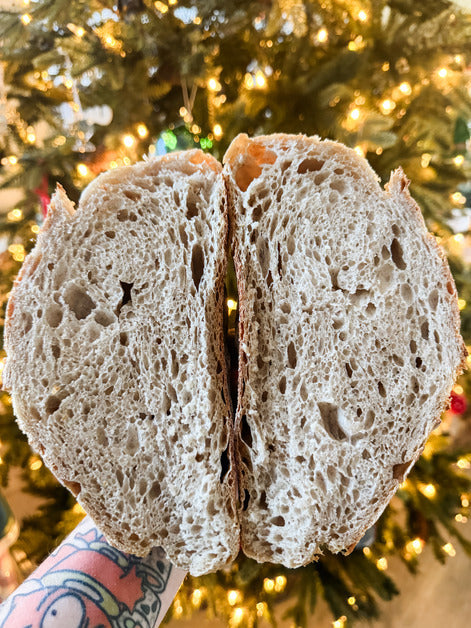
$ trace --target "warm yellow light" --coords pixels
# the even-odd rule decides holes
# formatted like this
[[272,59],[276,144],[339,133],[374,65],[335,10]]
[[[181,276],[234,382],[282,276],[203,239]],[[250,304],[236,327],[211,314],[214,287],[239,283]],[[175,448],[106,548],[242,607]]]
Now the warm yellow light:
[[467,303],[465,299],[459,298],[458,301],[459,310],[461,311],[462,310],[466,308]]
[[421,165],[423,168],[427,168],[429,166],[432,156],[431,154],[427,153],[423,153],[421,156]]
[[201,126],[200,128],[197,124],[193,124],[190,129],[193,134],[199,134],[201,131]]
[[456,166],[460,166],[463,164],[464,160],[464,156],[460,154],[453,158],[453,161]]
[[138,134],[140,138],[145,138],[148,136],[149,132],[145,124],[141,123],[137,125],[137,134]]
[[407,543],[406,546],[406,550],[410,553],[414,553],[418,556],[422,551],[423,547],[425,543],[421,538],[418,537],[413,540]]
[[457,466],[462,469],[470,469],[471,467],[471,463],[465,458],[460,458],[457,462]]
[[17,157],[13,155],[12,155],[7,158],[9,163],[12,165],[16,165],[18,161]]
[[268,593],[273,591],[275,587],[275,583],[274,580],[267,578],[264,579],[263,587],[266,592],[268,592]]
[[81,38],[85,33],[85,32],[84,28],[80,26],[76,26],[76,25],[72,23],[67,23],[67,28],[75,35]]
[[462,386],[458,384],[456,384],[453,388],[453,390],[456,394],[461,395],[463,394],[464,390]]
[[448,75],[448,71],[447,69],[443,67],[438,70],[438,75],[440,78],[444,78]]
[[244,616],[244,609],[240,607],[238,607],[234,609],[234,610],[231,617],[232,623],[233,625],[237,625],[240,624]]
[[328,33],[327,29],[323,28],[322,28],[318,31],[317,36],[317,40],[321,43],[323,43],[327,41],[328,37]]
[[87,165],[83,163],[79,163],[77,166],[77,171],[80,177],[87,177],[89,174],[89,169]]
[[202,593],[200,589],[195,589],[192,594],[191,597],[191,601],[193,605],[193,606],[197,607],[201,604],[202,598]]
[[365,154],[363,148],[359,145],[358,145],[354,147],[355,152],[359,155],[363,157],[365,156]]
[[33,128],[28,126],[26,138],[28,143],[33,144],[36,140],[36,136]]
[[432,484],[423,485],[420,489],[423,495],[430,499],[434,498],[436,495],[436,489],[434,485]]
[[253,77],[250,73],[246,73],[244,77],[244,84],[247,89],[252,89],[254,85],[254,81]]
[[180,617],[183,613],[183,608],[180,601],[179,600],[175,600],[173,604],[174,608],[173,610],[176,617]]
[[411,85],[407,82],[402,82],[399,86],[399,90],[405,95],[410,95],[412,91]]
[[193,23],[197,25],[201,24],[202,20],[201,17],[197,16],[196,16],[193,21]]
[[175,5],[177,4],[177,0],[168,0],[168,4],[171,6]]
[[237,309],[237,303],[235,300],[231,299],[227,299],[226,304],[227,304],[228,312],[229,315],[234,311]]
[[360,10],[360,11],[358,14],[358,18],[361,22],[365,22],[368,18],[368,14],[364,10]]
[[259,617],[263,617],[266,611],[267,607],[266,603],[264,602],[259,602],[256,604],[256,608],[257,616]]
[[354,596],[350,596],[352,597],[349,597],[347,601],[350,606],[353,606],[356,602],[356,598]]
[[31,226],[31,230],[34,234],[38,234],[40,230],[40,229],[39,225],[35,224]]
[[387,569],[388,567],[388,562],[386,558],[385,557],[381,557],[381,558],[377,560],[376,565],[379,570],[383,571]]
[[449,556],[453,557],[456,555],[456,551],[452,544],[450,543],[446,543],[442,548]]
[[78,503],[77,503],[73,506],[72,510],[74,513],[75,514],[85,514],[85,511],[82,506]]
[[130,165],[131,163],[131,161],[129,157],[125,156],[123,159],[124,166],[125,165]]
[[287,580],[285,576],[284,575],[280,575],[275,578],[275,591],[278,592],[282,592],[286,586],[287,582]]
[[354,108],[350,113],[350,117],[354,120],[358,120],[360,116],[360,111],[358,108]]
[[215,124],[213,128],[213,132],[216,139],[220,139],[222,137],[223,133],[222,128],[220,124]]
[[16,208],[7,213],[7,217],[10,222],[16,222],[21,220],[23,216],[23,212],[20,209]]
[[464,508],[470,507],[469,506],[469,500],[466,496],[462,496],[461,499],[461,503]]
[[15,259],[15,256],[19,256],[24,255],[25,251],[24,246],[21,244],[13,244],[9,245],[8,250],[12,255]]
[[384,64],[383,62],[381,69],[385,72],[389,70],[390,69],[390,65],[389,62],[385,62]]
[[344,628],[346,620],[348,619],[344,615],[340,617],[332,623],[333,627],[334,628]]
[[368,547],[364,547],[363,550],[362,549],[364,555],[369,558],[372,554],[371,549]]
[[262,88],[266,86],[266,78],[264,74],[260,69],[256,73],[255,78],[255,82],[257,86],[257,87]]
[[30,24],[32,20],[32,16],[30,14],[26,13],[21,16],[21,20],[24,25],[26,25]]
[[154,1],[154,5],[157,10],[163,14],[165,14],[168,10],[168,6],[162,2],[158,0],[155,3]]
[[235,606],[237,604],[241,602],[242,598],[241,592],[237,590],[230,590],[227,595],[228,601],[231,606]]
[[135,137],[133,135],[129,134],[125,134],[123,137],[122,141],[124,145],[128,148],[130,148],[134,145],[135,141]]
[[42,461],[40,459],[36,458],[32,460],[29,465],[30,469],[33,471],[39,470],[43,465]]
[[215,78],[210,78],[208,82],[208,88],[212,91],[216,92],[220,90],[221,89],[221,85],[219,81]]
[[395,109],[396,105],[396,104],[393,100],[389,99],[385,99],[380,103],[380,107],[381,111],[385,114],[389,114],[390,113]]
[[451,195],[451,199],[454,203],[459,204],[465,204],[466,202],[466,197],[462,194],[460,192],[456,192]]
[[66,79],[64,83],[66,87],[66,88],[71,89],[73,87],[74,83],[72,79]]
[[455,515],[455,520],[459,523],[466,523],[468,520],[469,519],[465,516],[458,513],[459,514]]

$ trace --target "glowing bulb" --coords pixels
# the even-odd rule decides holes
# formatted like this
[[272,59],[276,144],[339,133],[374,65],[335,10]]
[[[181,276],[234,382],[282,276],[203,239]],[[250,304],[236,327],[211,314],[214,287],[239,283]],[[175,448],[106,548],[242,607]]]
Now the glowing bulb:
[[389,99],[385,99],[380,103],[380,107],[382,111],[384,114],[388,114],[392,112],[396,106],[396,104],[393,100]]
[[73,506],[72,510],[74,513],[75,514],[85,514],[85,511],[82,506],[78,503],[77,503]]
[[371,557],[372,553],[370,548],[368,547],[364,547],[362,551],[363,551],[363,553],[367,558]]
[[42,461],[39,459],[34,459],[29,465],[31,470],[34,471],[39,470],[43,465]]
[[452,557],[456,556],[456,551],[452,544],[450,543],[446,543],[442,548],[448,555]]
[[464,156],[460,154],[460,155],[455,156],[453,159],[453,161],[456,166],[460,166],[463,164],[464,160]]
[[410,95],[412,91],[411,85],[407,82],[403,82],[399,85],[399,89],[403,94],[407,95]]
[[24,25],[26,25],[30,24],[32,20],[32,16],[30,14],[26,13],[21,16],[21,20]]
[[17,164],[18,160],[16,156],[12,155],[7,158],[9,163],[12,165],[13,165]]
[[354,108],[350,113],[350,117],[354,120],[358,120],[360,116],[360,111],[358,108]]
[[89,174],[89,169],[87,165],[83,163],[79,163],[77,166],[77,171],[80,177],[87,177]]
[[193,21],[193,23],[197,25],[201,24],[202,20],[201,17],[197,16],[196,16]]
[[168,6],[166,5],[162,2],[158,0],[154,3],[155,8],[161,13],[164,14],[168,11]]
[[10,222],[16,222],[21,220],[23,216],[23,212],[20,209],[16,208],[7,213],[7,217]]
[[34,234],[38,234],[40,230],[40,229],[39,225],[35,224],[31,226],[31,230]]
[[202,597],[202,593],[200,589],[195,589],[192,594],[191,599],[192,604],[196,607],[198,607],[201,603]]
[[221,89],[221,85],[218,80],[214,78],[210,78],[208,82],[208,86],[211,91],[215,91],[216,92],[220,90]]
[[327,41],[328,37],[328,33],[326,29],[324,28],[322,28],[318,31],[317,36],[317,40],[321,43],[323,43]]
[[347,601],[350,606],[353,606],[356,602],[356,598],[353,596],[352,596],[348,598]]
[[381,69],[385,72],[389,70],[390,69],[390,65],[389,62],[384,62],[382,65]]
[[242,597],[240,591],[236,590],[230,590],[227,595],[228,601],[231,606],[235,606],[236,604],[241,602]]
[[85,29],[72,23],[67,23],[67,28],[75,35],[81,38],[85,33]]
[[133,135],[129,134],[125,134],[122,139],[123,143],[127,148],[131,148],[134,144],[135,143],[135,139]]
[[227,299],[227,302],[226,302],[228,310],[228,314],[230,315],[231,313],[237,309],[237,303],[235,300],[231,299]]
[[361,22],[365,22],[368,18],[368,14],[363,10],[361,10],[358,14],[358,18]]
[[264,590],[268,593],[273,591],[275,587],[275,583],[274,580],[267,578],[265,578],[264,581],[263,586]]
[[454,386],[453,389],[456,394],[461,395],[464,393],[464,390],[462,386],[457,384],[457,385]]
[[262,88],[266,86],[266,78],[264,74],[260,69],[256,73],[255,78],[255,82],[257,86],[257,87]]
[[440,78],[444,78],[448,75],[448,71],[447,69],[443,67],[444,68],[440,68],[437,73]]
[[244,84],[247,89],[252,89],[254,85],[254,81],[253,77],[250,73],[246,73],[244,77]]
[[346,620],[348,619],[344,615],[340,617],[332,623],[333,627],[334,628],[344,628]]
[[421,553],[425,542],[421,539],[417,537],[417,538],[411,541],[406,544],[406,550],[410,553],[414,553],[417,555]]
[[470,469],[471,467],[471,463],[465,458],[460,458],[457,462],[457,466],[462,469]]
[[451,198],[454,203],[461,204],[465,204],[466,202],[466,197],[462,194],[460,192],[456,192],[451,195]]
[[432,484],[428,484],[426,485],[421,487],[420,489],[423,495],[430,499],[434,498],[436,494],[436,489],[434,485]]
[[382,571],[386,570],[388,567],[388,562],[386,558],[385,557],[381,557],[383,558],[378,559],[376,563],[377,568]]
[[148,136],[149,132],[145,124],[141,123],[137,125],[137,134],[138,134],[140,138],[145,138]]
[[168,0],[168,4],[171,6],[177,4],[177,0]]
[[27,132],[26,139],[28,143],[33,144],[36,140],[36,136],[33,128],[32,127],[28,127]]
[[220,124],[215,124],[213,128],[213,132],[216,139],[220,139],[222,137],[223,133],[222,128]]
[[466,300],[459,298],[458,301],[458,306],[460,311],[464,309],[466,309],[465,308],[467,304]]
[[464,508],[470,507],[469,506],[469,500],[466,496],[462,496],[461,499],[461,503]]
[[359,155],[363,157],[365,156],[365,154],[363,148],[359,145],[358,145],[354,147],[355,152]]
[[284,575],[280,575],[275,578],[275,591],[278,592],[282,592],[286,586],[287,582],[287,580],[285,576]]
[[266,611],[267,606],[265,602],[259,602],[256,604],[256,608],[257,616],[259,617],[263,617]]
[[244,616],[244,609],[240,607],[236,607],[233,612],[231,617],[233,625],[237,625],[240,624]]
[[186,108],[182,106],[179,110],[179,115],[182,117],[184,117],[188,112]]

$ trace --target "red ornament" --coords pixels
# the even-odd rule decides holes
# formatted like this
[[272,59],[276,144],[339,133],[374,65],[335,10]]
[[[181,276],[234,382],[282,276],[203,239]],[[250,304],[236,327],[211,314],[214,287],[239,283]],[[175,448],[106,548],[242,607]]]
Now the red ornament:
[[42,212],[44,218],[46,217],[51,198],[48,192],[48,177],[45,173],[42,178],[41,185],[34,189],[34,193],[38,196],[41,204]]
[[462,414],[466,411],[467,405],[466,397],[464,395],[456,393],[457,392],[452,391],[451,394],[450,411],[454,414]]

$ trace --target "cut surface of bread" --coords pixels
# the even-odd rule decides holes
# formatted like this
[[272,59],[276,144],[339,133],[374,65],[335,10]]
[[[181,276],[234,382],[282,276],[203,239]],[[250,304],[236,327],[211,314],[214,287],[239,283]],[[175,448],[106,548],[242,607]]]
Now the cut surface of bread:
[[446,261],[433,237],[427,233],[422,215],[408,192],[408,182],[401,170],[394,172],[384,192],[366,160],[338,143],[299,136],[275,135],[251,139],[238,135],[226,153],[224,173],[228,192],[231,238],[239,292],[240,317],[239,387],[235,431],[240,500],[241,545],[245,554],[259,561],[277,562],[293,568],[307,563],[325,549],[338,553],[352,547],[379,516],[420,453],[448,401],[450,390],[465,361],[466,351],[460,335],[456,289]]
[[196,575],[219,569],[234,558],[240,546],[235,502],[236,480],[232,463],[232,413],[227,386],[222,333],[223,284],[226,265],[227,221],[224,186],[217,160],[199,151],[190,150],[102,174],[84,191],[77,211],[61,189],[56,192],[37,244],[25,262],[9,302],[5,337],[8,357],[4,372],[4,386],[10,390],[19,424],[55,475],[76,494],[78,500],[116,548],[144,556],[153,546],[162,546],[172,563]]

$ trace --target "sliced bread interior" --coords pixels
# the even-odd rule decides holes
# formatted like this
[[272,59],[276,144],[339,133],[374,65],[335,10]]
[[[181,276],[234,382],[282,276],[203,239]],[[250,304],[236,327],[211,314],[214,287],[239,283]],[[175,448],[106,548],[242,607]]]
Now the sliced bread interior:
[[15,413],[30,442],[61,481],[73,491],[81,504],[116,547],[142,556],[155,546],[162,546],[172,562],[196,575],[220,568],[232,560],[239,550],[239,534],[235,506],[235,478],[232,460],[232,411],[226,382],[222,330],[223,284],[226,265],[227,221],[224,187],[218,162],[202,152],[190,150],[102,174],[84,191],[77,211],[60,188],[56,193],[36,246],[26,260],[10,298],[6,328],[7,361],[4,372],[4,385],[11,391]]
[[427,233],[420,211],[408,192],[408,182],[401,170],[394,172],[385,191],[364,158],[338,143],[299,136],[276,135],[251,139],[244,135],[236,137],[225,157],[232,244],[240,299],[240,348],[238,404],[235,429],[239,478],[242,551],[259,561],[271,561],[294,567],[308,563],[325,548],[333,552],[345,551],[357,542],[367,528],[375,522],[420,453],[446,405],[455,378],[461,370],[466,351],[461,338],[455,286],[446,261],[434,238]]

